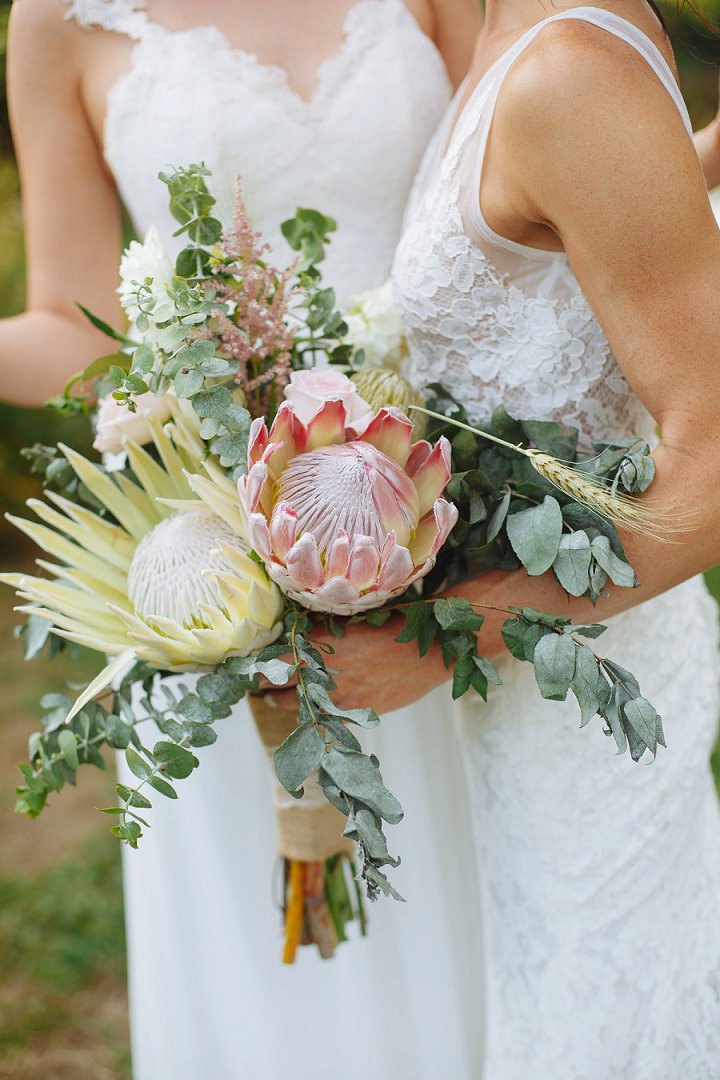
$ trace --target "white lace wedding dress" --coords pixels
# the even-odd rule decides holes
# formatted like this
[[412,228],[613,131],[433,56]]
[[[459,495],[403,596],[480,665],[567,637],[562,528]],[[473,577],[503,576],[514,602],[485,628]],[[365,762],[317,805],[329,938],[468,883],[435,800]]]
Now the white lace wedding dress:
[[[313,949],[302,949],[295,967],[281,966],[281,919],[273,893],[274,825],[268,764],[245,707],[218,725],[219,741],[199,753],[201,765],[173,804],[160,798],[148,817],[152,824],[138,851],[125,851],[125,879],[135,1080],[251,1080],[397,1078],[470,1080],[477,1055],[475,1014],[480,965],[472,956],[477,906],[467,798],[446,695],[442,691],[411,710],[389,716],[370,740],[383,763],[385,778],[406,807],[406,821],[392,831],[391,845],[405,860],[394,878],[408,904],[381,901],[370,909],[370,937],[340,946],[333,961],[320,961]],[[339,220],[324,269],[340,300],[386,280],[410,185],[427,142],[451,96],[442,58],[399,0],[359,0],[348,15],[341,49],[319,70],[317,91],[307,103],[292,90],[285,73],[232,46],[215,25],[170,32],[154,22],[139,0],[71,0],[66,14],[94,33],[117,32],[135,40],[129,69],[108,95],[104,153],[139,234],[154,223],[171,250],[177,246],[158,170],[203,159],[211,168],[223,218],[230,217],[236,173],[240,173],[251,218],[286,257],[277,226],[299,206],[315,207]]]
[[[476,1063],[474,1075],[485,1080],[717,1080],[720,1073],[720,818],[708,761],[718,718],[717,611],[699,578],[615,618],[598,643],[604,653],[632,670],[662,715],[668,744],[653,763],[633,764],[628,755],[616,756],[597,719],[582,731],[574,698],[565,704],[540,700],[531,666],[509,659],[498,666],[505,683],[486,705],[465,698],[460,710],[467,770],[472,790],[485,936],[485,1064]],[[672,95],[691,136],[688,114],[667,64],[648,38],[630,23],[601,9],[586,7],[551,17],[528,32],[485,75],[464,107],[443,157],[462,90],[427,152],[393,268],[394,287],[410,341],[413,376],[419,385],[440,379],[479,423],[499,402],[518,417],[566,420],[597,440],[654,434],[651,419],[631,392],[564,255],[531,249],[496,235],[481,215],[478,196],[483,158],[496,100],[511,62],[550,24],[564,18],[582,19],[634,46]]]

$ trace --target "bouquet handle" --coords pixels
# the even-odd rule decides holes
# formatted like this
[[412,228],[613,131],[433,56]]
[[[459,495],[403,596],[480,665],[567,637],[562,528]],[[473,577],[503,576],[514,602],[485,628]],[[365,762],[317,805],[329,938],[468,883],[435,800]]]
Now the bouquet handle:
[[[323,958],[333,956],[336,943],[345,939],[344,924],[357,918],[364,933],[365,921],[358,888],[348,887],[344,865],[351,866],[355,843],[342,835],[346,822],[344,815],[328,802],[315,778],[311,777],[304,783],[304,796],[296,801],[274,778],[274,790],[278,853],[285,860],[284,887],[285,943],[282,960],[293,963],[299,944],[315,944]],[[283,708],[270,703],[265,696],[254,694],[248,698],[257,730],[271,761],[275,751],[298,725],[298,708]]]

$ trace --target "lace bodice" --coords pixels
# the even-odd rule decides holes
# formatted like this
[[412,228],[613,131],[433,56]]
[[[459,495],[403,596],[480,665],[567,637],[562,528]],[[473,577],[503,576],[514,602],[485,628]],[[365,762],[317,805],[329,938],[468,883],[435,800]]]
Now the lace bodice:
[[139,234],[155,223],[169,249],[177,249],[164,186],[156,179],[160,169],[201,159],[214,171],[212,184],[222,218],[230,217],[236,176],[240,174],[250,217],[282,256],[288,253],[277,227],[300,206],[311,206],[335,217],[339,224],[326,261],[325,279],[335,286],[340,300],[381,283],[388,274],[408,193],[421,156],[450,99],[450,83],[439,53],[400,0],[358,0],[347,15],[341,49],[320,67],[315,94],[306,102],[291,87],[284,69],[262,64],[250,54],[231,46],[220,28],[205,25],[174,32],[152,22],[142,0],[68,0],[67,15],[86,29],[98,28],[127,35],[135,40],[130,70],[113,86],[108,99],[104,136],[106,159]]
[[447,144],[458,107],[453,103],[429,147],[415,185],[393,270],[394,291],[403,316],[410,347],[410,376],[419,385],[439,381],[465,405],[471,418],[480,423],[500,403],[512,414],[525,418],[562,420],[580,427],[585,441],[637,434],[652,438],[655,425],[629,387],[592,310],[572,272],[565,254],[532,249],[498,236],[485,222],[479,204],[481,169],[494,108],[502,82],[513,61],[547,23],[571,17],[588,21],[632,44],[651,65],[675,99],[691,134],[687,112],[667,64],[648,38],[628,22],[601,9],[581,8],[555,16],[532,28],[486,73],[467,103]]

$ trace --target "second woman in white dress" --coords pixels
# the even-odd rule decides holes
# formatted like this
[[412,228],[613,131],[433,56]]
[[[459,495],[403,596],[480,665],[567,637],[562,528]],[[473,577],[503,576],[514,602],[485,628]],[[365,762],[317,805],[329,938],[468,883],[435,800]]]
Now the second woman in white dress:
[[[440,46],[456,83],[464,72],[478,21],[472,0],[410,0],[221,2],[197,5],[180,0],[17,0],[12,21],[10,95],[24,186],[30,266],[29,313],[0,326],[0,348],[9,362],[5,393],[21,403],[40,403],[106,345],[77,319],[76,300],[115,323],[119,232],[114,203],[116,186],[140,235],[153,224],[170,250],[178,246],[158,170],[203,159],[211,169],[222,216],[228,221],[238,172],[253,224],[287,257],[278,227],[300,204],[337,217],[339,227],[323,267],[341,302],[386,280],[414,171],[450,97],[451,85]],[[173,804],[159,798],[139,851],[126,851],[125,878],[135,1080],[274,1080],[366,1077],[471,1080],[476,1052],[472,1007],[479,995],[472,952],[476,916],[468,808],[456,746],[447,731],[448,696],[440,695],[384,722],[375,742],[388,782],[403,801],[408,815],[391,840],[404,859],[396,880],[408,904],[383,901],[371,908],[369,940],[349,942],[327,963],[306,948],[293,968],[281,966],[281,919],[273,893],[274,825],[269,766],[245,708],[219,725],[219,740],[202,754],[201,766]],[[441,801],[434,776],[453,794],[453,802]]]

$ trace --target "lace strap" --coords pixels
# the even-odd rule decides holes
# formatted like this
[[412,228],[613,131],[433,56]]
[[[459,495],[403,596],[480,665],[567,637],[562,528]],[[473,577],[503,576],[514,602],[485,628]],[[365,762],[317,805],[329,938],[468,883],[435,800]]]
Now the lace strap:
[[99,28],[125,35],[135,40],[140,40],[147,25],[147,15],[145,11],[145,0],[62,0],[68,7],[64,18],[73,19],[84,29]]

